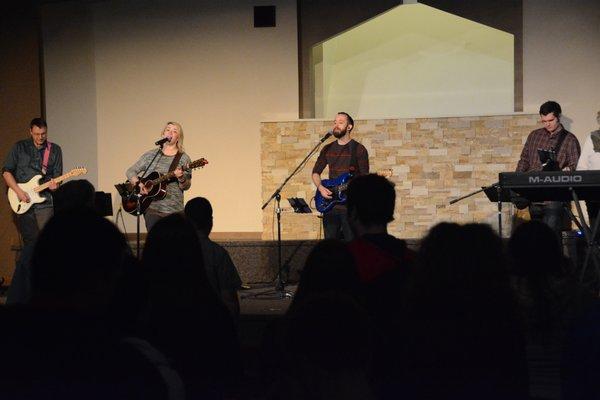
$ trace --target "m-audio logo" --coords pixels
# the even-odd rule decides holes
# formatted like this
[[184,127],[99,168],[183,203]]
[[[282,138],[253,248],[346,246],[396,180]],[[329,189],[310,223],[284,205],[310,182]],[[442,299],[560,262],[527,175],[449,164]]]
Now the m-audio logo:
[[567,183],[580,183],[583,181],[583,177],[580,175],[564,175],[562,176],[547,176],[543,177],[539,176],[529,176],[529,184],[544,184]]

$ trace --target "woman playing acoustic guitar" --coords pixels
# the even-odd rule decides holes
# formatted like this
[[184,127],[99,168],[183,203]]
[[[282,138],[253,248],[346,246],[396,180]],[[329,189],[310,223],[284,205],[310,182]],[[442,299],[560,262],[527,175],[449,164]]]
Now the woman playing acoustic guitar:
[[[183,192],[191,187],[191,170],[183,167],[190,163],[191,159],[184,151],[183,146],[184,133],[181,125],[176,122],[168,122],[163,131],[161,137],[167,140],[162,143],[162,147],[158,153],[153,149],[144,153],[135,164],[126,171],[127,178],[132,185],[138,187],[141,195],[140,200],[142,207],[140,211],[144,213],[144,218],[148,232],[156,222],[164,216],[177,212],[182,212],[184,208],[183,197]],[[153,184],[153,180],[170,172],[174,175],[173,179],[168,180],[159,184]],[[145,172],[145,176],[138,176]]]

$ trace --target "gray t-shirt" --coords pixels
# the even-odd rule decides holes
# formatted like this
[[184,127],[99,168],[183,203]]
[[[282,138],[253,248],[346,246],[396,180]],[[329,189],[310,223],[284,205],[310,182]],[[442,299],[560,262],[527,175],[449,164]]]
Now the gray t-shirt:
[[[183,184],[179,184],[176,178],[168,182],[166,189],[167,191],[165,198],[161,200],[154,199],[146,211],[155,212],[168,214],[176,212],[182,212],[184,208],[183,195],[183,191],[188,189],[191,185],[191,170],[183,171],[187,181]],[[126,175],[129,180],[135,176],[139,176],[144,171],[151,161],[157,150],[150,150],[143,154],[137,162],[126,171]],[[175,156],[168,156],[160,152],[148,169],[146,176],[155,171],[161,174],[166,174]],[[190,157],[185,153],[183,153],[177,165],[182,166],[191,162]]]

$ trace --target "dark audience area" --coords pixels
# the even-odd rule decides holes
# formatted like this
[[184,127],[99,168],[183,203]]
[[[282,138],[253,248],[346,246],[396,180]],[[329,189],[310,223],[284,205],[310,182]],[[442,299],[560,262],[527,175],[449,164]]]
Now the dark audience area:
[[[0,399],[404,399],[409,400],[432,399],[600,399],[600,304],[592,288],[579,282],[576,268],[563,253],[559,239],[547,225],[534,221],[521,224],[506,242],[488,225],[441,222],[430,229],[416,253],[408,248],[405,241],[388,234],[387,225],[394,219],[395,186],[385,178],[372,174],[353,178],[348,191],[348,218],[356,237],[350,243],[324,239],[313,248],[300,275],[297,290],[286,313],[261,324],[261,340],[249,345],[243,338],[248,328],[236,307],[239,278],[232,264],[226,274],[205,263],[228,256],[206,240],[212,226],[212,209],[206,199],[192,201],[185,214],[173,214],[160,219],[149,232],[140,261],[135,258],[124,236],[113,223],[97,214],[92,207],[94,187],[80,182],[64,189],[78,193],[73,204],[63,204],[41,232],[21,271],[26,274],[27,295],[0,309],[0,336],[4,345],[0,357]],[[202,212],[210,217],[210,226],[198,222]],[[207,248],[215,253],[206,258]]]

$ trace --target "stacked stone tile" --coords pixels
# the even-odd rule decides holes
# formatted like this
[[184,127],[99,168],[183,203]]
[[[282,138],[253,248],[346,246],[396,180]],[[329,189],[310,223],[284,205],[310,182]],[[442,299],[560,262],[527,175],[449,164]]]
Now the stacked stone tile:
[[[394,220],[390,225],[390,233],[401,238],[421,238],[433,224],[443,221],[497,223],[497,205],[489,202],[483,192],[449,206],[449,200],[465,195],[497,181],[499,172],[514,171],[524,142],[529,132],[539,127],[536,113],[499,116],[400,119],[372,120],[358,120],[351,136],[365,145],[369,152],[371,171],[391,169],[394,175],[389,178],[396,186],[397,199]],[[262,197],[265,201],[300,162],[331,126],[331,121],[293,121],[289,122],[265,122],[261,124]],[[314,187],[311,180],[311,172],[317,153],[298,174],[290,180],[282,192],[282,240],[314,239],[322,236],[319,219],[316,213],[312,215],[294,214],[286,199],[290,197],[302,197],[313,205]],[[277,239],[276,224],[273,204],[263,211],[263,240]],[[504,235],[510,230],[510,214],[513,208],[507,205],[505,209]]]

